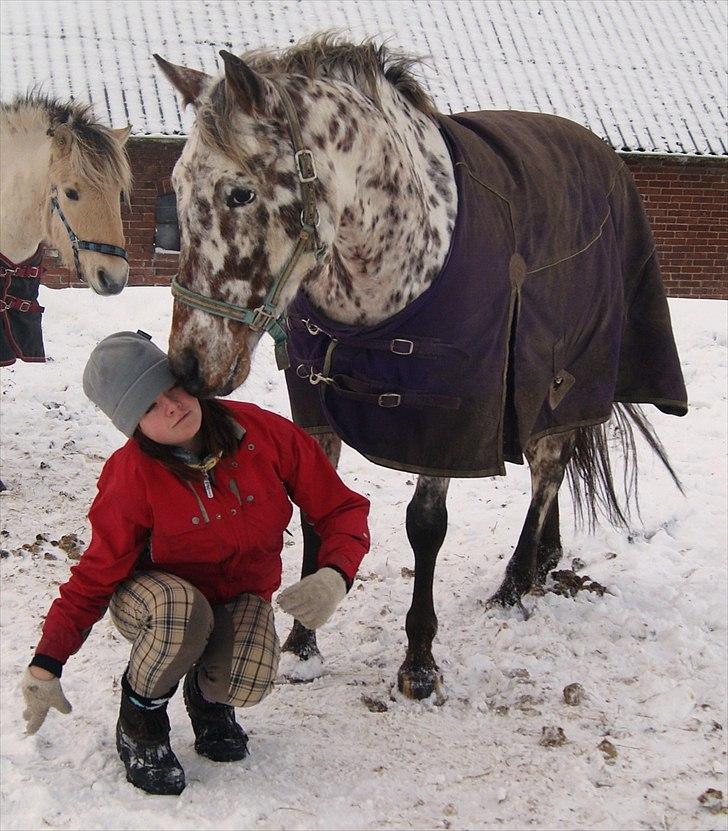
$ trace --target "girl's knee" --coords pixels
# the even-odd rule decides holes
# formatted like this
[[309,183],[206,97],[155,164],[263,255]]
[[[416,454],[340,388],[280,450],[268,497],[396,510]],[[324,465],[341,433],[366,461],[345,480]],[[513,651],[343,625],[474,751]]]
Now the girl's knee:
[[228,692],[228,703],[236,707],[247,707],[252,706],[260,702],[272,692],[276,680],[280,656],[280,646],[276,638],[273,648],[258,655],[254,660],[245,662],[231,678],[230,688]]
[[110,609],[113,620],[124,635],[133,639],[144,633],[155,633],[173,640],[187,642],[191,640],[206,643],[214,627],[214,616],[210,604],[198,589],[183,579],[161,572],[149,572],[133,576],[119,588],[112,599]]

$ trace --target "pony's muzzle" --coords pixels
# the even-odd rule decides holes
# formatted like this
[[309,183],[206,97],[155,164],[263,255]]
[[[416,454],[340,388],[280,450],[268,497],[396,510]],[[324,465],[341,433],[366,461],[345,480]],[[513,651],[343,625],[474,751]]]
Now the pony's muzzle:
[[118,294],[122,291],[126,284],[128,276],[128,266],[125,262],[122,267],[113,272],[103,267],[98,267],[96,271],[96,284],[94,287],[99,294],[109,296]]

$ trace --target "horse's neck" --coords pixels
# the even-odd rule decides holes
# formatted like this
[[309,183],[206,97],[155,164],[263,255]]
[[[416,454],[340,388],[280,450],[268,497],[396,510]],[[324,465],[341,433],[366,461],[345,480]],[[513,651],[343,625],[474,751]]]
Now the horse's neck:
[[8,115],[3,113],[0,123],[0,146],[2,150],[2,175],[0,179],[0,253],[15,262],[21,262],[31,257],[44,238],[43,214],[48,196],[48,172],[50,157],[50,138],[46,135],[47,125],[39,115],[27,113],[16,113]]
[[[341,124],[341,132],[326,150],[337,180],[333,192],[336,229],[330,264],[314,279],[306,284],[306,290],[314,304],[334,320],[363,325],[378,323],[399,311],[425,290],[444,265],[453,229],[458,203],[450,155],[436,123],[403,101],[387,84],[382,87],[382,113],[360,105],[360,113],[350,97],[344,98],[348,119]],[[352,134],[346,131],[347,124],[357,124]]]

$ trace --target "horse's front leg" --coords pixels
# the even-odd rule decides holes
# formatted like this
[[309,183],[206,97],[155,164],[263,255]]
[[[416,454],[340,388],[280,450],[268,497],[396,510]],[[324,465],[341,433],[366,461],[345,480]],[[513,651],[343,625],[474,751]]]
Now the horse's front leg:
[[516,548],[507,566],[504,581],[490,600],[490,604],[509,606],[520,604],[520,598],[530,590],[535,582],[545,580],[549,569],[560,560],[561,549],[557,495],[574,448],[575,431],[544,437],[528,444],[524,451],[530,468],[532,487],[532,498]]
[[432,642],[437,630],[437,618],[434,611],[433,594],[433,582],[436,559],[447,532],[446,497],[450,479],[420,476],[412,499],[407,509],[406,531],[415,556],[415,572],[412,604],[406,618],[406,630],[408,638],[408,646],[405,659],[398,672],[398,688],[407,698],[424,699],[436,691],[440,694],[442,677],[431,652]]
[[[294,620],[292,628],[282,647],[283,651],[292,652],[302,661],[308,660],[312,657],[320,655],[317,644],[315,631],[306,628],[299,621]],[[301,513],[301,523],[303,538],[303,558],[301,574],[302,578],[315,572],[318,567],[318,556],[320,545],[320,539],[302,511]],[[341,449],[341,439],[332,432],[312,436],[320,445],[335,469],[338,465]]]

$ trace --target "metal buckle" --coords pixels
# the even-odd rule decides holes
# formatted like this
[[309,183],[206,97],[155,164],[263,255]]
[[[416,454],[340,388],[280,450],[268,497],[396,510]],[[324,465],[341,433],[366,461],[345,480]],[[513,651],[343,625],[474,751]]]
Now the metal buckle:
[[[305,183],[314,181],[318,178],[314,158],[311,150],[305,149],[301,149],[296,152],[294,156],[300,182]],[[302,156],[307,156],[310,162],[310,168],[313,175],[307,176],[302,166]]]
[[24,300],[20,302],[17,310],[22,313],[28,312],[31,308],[32,304],[32,301]]
[[275,314],[265,309],[265,306],[261,306],[252,311],[252,315],[251,322],[247,325],[254,331],[265,330],[270,324],[270,322],[276,319]]
[[399,406],[401,402],[401,395],[397,393],[384,393],[379,396],[378,401],[378,406],[385,408],[391,408]]
[[390,351],[394,354],[403,356],[407,356],[412,354],[414,350],[414,343],[410,340],[397,338],[392,340],[390,344]]
[[308,319],[302,319],[302,323],[305,325],[308,332],[310,334],[313,336],[319,335],[322,331],[317,325],[313,323]]
[[[315,210],[315,218],[313,222],[310,227],[317,229],[320,224],[320,217],[317,207]],[[304,229],[308,226],[304,218],[304,213],[305,209],[302,209],[300,213],[300,221],[301,225]]]
[[333,379],[320,373],[315,371],[313,367],[312,367],[301,364],[297,367],[296,372],[297,376],[302,379],[307,380],[313,385],[317,385],[321,383],[329,384],[333,383]]
[[0,300],[0,313],[8,311],[11,307],[11,306],[8,302],[4,300]]

